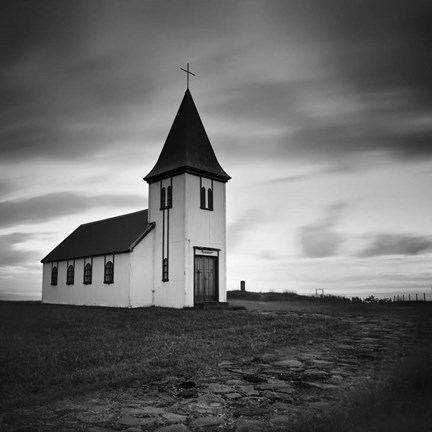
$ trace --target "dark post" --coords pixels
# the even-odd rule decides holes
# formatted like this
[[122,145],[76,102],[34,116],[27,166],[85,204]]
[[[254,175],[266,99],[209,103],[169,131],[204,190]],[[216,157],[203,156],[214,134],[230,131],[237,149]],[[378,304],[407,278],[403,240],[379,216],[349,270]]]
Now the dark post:
[[416,301],[418,301],[418,294],[416,292]]
[[426,301],[426,295],[427,294],[423,293],[424,301]]
[[241,281],[240,284],[240,288],[242,292],[245,292],[246,291],[245,286],[245,281]]
[[410,293],[408,296],[409,301],[411,301],[410,297]]

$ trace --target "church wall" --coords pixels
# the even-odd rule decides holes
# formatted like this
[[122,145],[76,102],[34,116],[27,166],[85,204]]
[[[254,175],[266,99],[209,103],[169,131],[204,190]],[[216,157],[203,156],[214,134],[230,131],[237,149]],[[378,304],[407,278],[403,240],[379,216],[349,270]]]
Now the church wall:
[[[114,260],[114,283],[110,284],[104,284],[104,268],[105,264],[104,257],[93,257],[92,276],[92,284],[84,284],[83,280],[84,268],[84,259],[69,260],[69,264],[75,261],[74,283],[71,285],[66,284],[66,280],[68,261],[62,261],[58,262],[58,283],[54,286],[51,285],[51,263],[45,263],[43,266],[43,293],[42,298],[44,303],[83,305],[109,306],[126,307],[130,307],[129,290],[129,277],[130,253],[116,254]],[[107,259],[112,259],[112,255],[107,255]]]
[[155,305],[155,293],[153,289],[153,278],[154,258],[153,254],[154,246],[154,238],[155,232],[153,230],[134,248],[130,255],[130,281],[131,303],[131,307],[142,307]]

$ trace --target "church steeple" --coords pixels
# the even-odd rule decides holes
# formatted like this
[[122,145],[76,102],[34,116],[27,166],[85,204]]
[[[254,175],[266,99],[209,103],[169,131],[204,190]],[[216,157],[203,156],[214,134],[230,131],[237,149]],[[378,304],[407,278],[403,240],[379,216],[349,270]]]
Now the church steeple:
[[223,169],[220,165],[217,159],[203,125],[189,89],[187,89],[158,160],[154,167],[144,179],[149,183],[171,176],[187,172],[193,174],[206,177],[224,182],[226,182],[231,178]]

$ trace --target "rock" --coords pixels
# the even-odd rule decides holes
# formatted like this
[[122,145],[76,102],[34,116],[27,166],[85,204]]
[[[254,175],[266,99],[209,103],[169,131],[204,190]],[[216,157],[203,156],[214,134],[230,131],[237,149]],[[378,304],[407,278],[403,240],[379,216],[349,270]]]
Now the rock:
[[334,384],[338,384],[342,383],[344,379],[343,378],[341,375],[332,375],[329,380],[329,382]]
[[166,413],[161,416],[167,421],[167,422],[172,424],[179,423],[183,423],[187,420],[187,416],[182,415],[173,413]]
[[235,390],[231,387],[226,385],[216,383],[212,383],[208,385],[208,390],[212,393],[229,393],[234,391]]
[[157,407],[148,406],[140,409],[140,414],[149,415],[156,415],[163,414],[166,412],[165,409]]
[[190,429],[188,428],[183,424],[172,424],[174,425],[165,426],[158,429],[157,430],[156,432],[190,432]]
[[252,385],[241,385],[243,386],[238,386],[239,390],[243,393],[248,396],[258,396],[259,394],[260,393],[256,390],[254,388]]
[[113,420],[115,416],[115,414],[105,407],[105,408],[93,411],[93,408],[90,408],[91,411],[84,411],[76,413],[76,419],[84,423],[94,423],[105,422]]
[[139,418],[127,415],[120,418],[117,422],[118,423],[122,425],[131,426],[150,426],[155,424],[157,419],[153,418]]
[[231,380],[227,380],[226,383],[228,385],[241,385],[245,382],[244,381],[237,379],[229,379]]
[[214,395],[208,394],[210,395],[205,395],[197,398],[196,402],[190,404],[188,408],[192,411],[202,413],[218,413],[224,410],[225,402],[220,396]]
[[304,373],[305,375],[319,377],[324,377],[330,374],[327,373],[329,372],[326,372],[320,369],[308,369],[304,371]]
[[233,400],[241,398],[241,394],[239,393],[229,393],[224,395],[226,399],[227,398]]
[[264,423],[259,421],[249,420],[240,420],[242,421],[238,421],[235,425],[235,431],[238,432],[264,432],[268,430],[268,429]]
[[284,359],[271,363],[274,365],[283,367],[294,368],[299,368],[303,366],[303,362],[302,364],[300,361],[293,359]]
[[272,405],[272,407],[273,409],[278,410],[287,410],[291,409],[292,405],[285,403],[281,402],[277,402]]
[[276,426],[281,427],[287,427],[291,422],[289,417],[288,416],[280,415],[276,415],[278,414],[274,415],[270,418],[270,423],[271,423]]
[[192,428],[199,428],[206,427],[217,426],[221,425],[225,423],[223,419],[219,417],[215,416],[209,416],[207,417],[202,417],[198,418],[191,423]]

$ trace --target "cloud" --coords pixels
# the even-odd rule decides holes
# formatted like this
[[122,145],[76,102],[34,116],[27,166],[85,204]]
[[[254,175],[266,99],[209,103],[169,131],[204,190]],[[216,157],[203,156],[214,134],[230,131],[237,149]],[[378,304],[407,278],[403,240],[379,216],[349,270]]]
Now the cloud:
[[35,238],[35,235],[26,233],[16,232],[10,234],[0,235],[0,268],[5,267],[17,267],[28,264],[29,261],[34,261],[38,259],[38,254],[35,252],[21,249],[16,246],[28,240]]
[[131,195],[110,195],[90,196],[82,195],[70,192],[53,193],[21,200],[0,202],[0,227],[5,227],[22,223],[39,223],[54,219],[58,217],[74,214],[79,214],[89,209],[99,207],[117,207],[121,205],[135,207],[137,202],[141,201],[142,197]]
[[228,231],[227,238],[229,245],[230,252],[236,249],[236,247],[240,245],[244,239],[244,235],[253,233],[256,229],[257,225],[267,222],[261,209],[251,209],[244,213],[235,221],[227,225]]
[[432,237],[404,234],[400,234],[380,233],[371,238],[369,245],[357,255],[361,257],[366,257],[386,255],[417,255],[428,252],[432,252]]
[[334,229],[336,222],[349,204],[345,202],[339,202],[328,207],[326,216],[320,220],[302,227],[299,232],[300,245],[304,256],[311,258],[328,257],[337,255],[338,252],[344,241],[344,237]]

